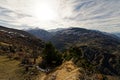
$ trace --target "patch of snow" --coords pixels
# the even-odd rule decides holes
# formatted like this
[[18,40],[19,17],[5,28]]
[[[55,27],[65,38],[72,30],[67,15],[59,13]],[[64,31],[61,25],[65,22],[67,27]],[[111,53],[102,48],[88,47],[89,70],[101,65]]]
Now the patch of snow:
[[49,72],[49,71],[48,67],[47,69],[43,69],[38,66],[36,66],[37,69],[43,72]]

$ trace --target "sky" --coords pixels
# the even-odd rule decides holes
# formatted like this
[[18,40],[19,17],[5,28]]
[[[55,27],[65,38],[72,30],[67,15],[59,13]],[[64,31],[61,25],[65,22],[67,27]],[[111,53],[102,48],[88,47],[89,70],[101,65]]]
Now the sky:
[[120,0],[0,0],[0,25],[12,28],[21,29],[35,28],[37,27],[39,28],[48,30],[49,29],[61,28],[76,27],[91,29],[93,29],[108,32],[120,32]]

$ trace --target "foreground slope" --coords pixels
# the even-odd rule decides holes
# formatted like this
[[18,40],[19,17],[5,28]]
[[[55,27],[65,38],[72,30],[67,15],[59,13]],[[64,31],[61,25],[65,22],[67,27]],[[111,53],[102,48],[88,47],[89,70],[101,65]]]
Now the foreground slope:
[[[26,69],[26,65],[29,66],[31,62],[31,65],[33,65],[33,57],[35,54],[35,58],[41,55],[37,53],[40,53],[44,47],[44,42],[40,39],[39,39],[28,33],[24,31],[8,28],[0,26],[0,73],[1,71],[0,76],[0,80],[26,80],[30,77],[34,78],[34,76],[29,74],[31,72],[27,72],[25,71]],[[32,79],[30,80],[34,80],[36,79]],[[25,62],[27,63],[24,63]]]

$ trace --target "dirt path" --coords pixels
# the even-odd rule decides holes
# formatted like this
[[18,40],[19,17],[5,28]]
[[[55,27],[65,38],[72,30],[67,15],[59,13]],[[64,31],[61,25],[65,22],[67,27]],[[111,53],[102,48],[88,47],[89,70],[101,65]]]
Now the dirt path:
[[45,80],[46,76],[46,74],[44,73],[40,73],[40,74],[37,78],[36,80]]
[[68,74],[68,76],[67,76],[62,80],[70,80],[70,78],[75,77],[76,77],[77,73],[76,72],[80,69],[78,68],[75,69]]
[[46,76],[47,75],[43,75],[41,79],[38,80],[45,80]]
[[79,68],[76,67],[72,61],[68,61],[68,62],[63,63],[56,71],[48,75],[47,76],[47,80],[78,80],[79,72]]

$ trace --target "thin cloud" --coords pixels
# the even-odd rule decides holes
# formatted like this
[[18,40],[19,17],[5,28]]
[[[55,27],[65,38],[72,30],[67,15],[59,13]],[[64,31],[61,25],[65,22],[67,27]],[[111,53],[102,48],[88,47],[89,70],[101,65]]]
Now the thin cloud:
[[[58,18],[56,21],[46,22],[39,21],[39,20],[35,18],[33,14],[34,10],[34,6],[37,4],[42,3],[43,0],[37,0],[36,1],[32,0],[1,0],[0,3],[0,24],[3,25],[8,25],[18,26],[13,28],[25,28],[24,26],[26,26],[26,28],[40,27],[40,28],[49,29],[64,27],[79,27],[91,29],[95,29],[104,31],[109,32],[114,32],[112,31],[120,32],[120,0],[44,0],[45,1],[51,4],[52,2],[52,5],[55,11],[57,12]],[[31,27],[28,27],[29,26]]]

